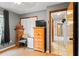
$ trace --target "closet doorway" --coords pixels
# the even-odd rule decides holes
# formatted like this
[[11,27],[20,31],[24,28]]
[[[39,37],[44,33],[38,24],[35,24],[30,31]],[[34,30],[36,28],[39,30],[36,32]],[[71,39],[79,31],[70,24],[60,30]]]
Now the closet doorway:
[[73,34],[74,36],[73,29],[73,3],[69,3],[68,8],[58,10],[52,11],[51,10],[49,14],[50,18],[50,25],[49,23],[50,27],[49,27],[50,29],[49,34],[50,32],[49,41],[49,51],[51,54],[55,54],[65,56],[73,56],[73,39],[74,41]]
[[34,33],[35,21],[37,20],[37,16],[33,16],[31,17],[22,17],[21,20],[21,25],[23,25],[24,31],[23,39],[24,38],[28,39],[27,40],[27,47],[30,48],[34,48]]

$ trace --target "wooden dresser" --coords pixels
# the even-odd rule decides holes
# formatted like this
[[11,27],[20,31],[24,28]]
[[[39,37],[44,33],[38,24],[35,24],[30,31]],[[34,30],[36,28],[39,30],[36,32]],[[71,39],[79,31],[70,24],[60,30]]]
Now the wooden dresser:
[[46,50],[45,45],[45,27],[35,27],[34,30],[34,50],[36,50],[40,51],[45,52],[45,48]]

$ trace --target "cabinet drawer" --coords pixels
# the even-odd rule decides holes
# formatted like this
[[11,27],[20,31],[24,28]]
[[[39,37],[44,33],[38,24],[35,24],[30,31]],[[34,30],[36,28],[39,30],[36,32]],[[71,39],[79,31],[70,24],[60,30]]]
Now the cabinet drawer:
[[36,50],[43,51],[44,49],[44,27],[37,27],[35,28],[34,29],[34,49]]
[[36,36],[40,36],[44,35],[44,32],[38,32],[33,34]]

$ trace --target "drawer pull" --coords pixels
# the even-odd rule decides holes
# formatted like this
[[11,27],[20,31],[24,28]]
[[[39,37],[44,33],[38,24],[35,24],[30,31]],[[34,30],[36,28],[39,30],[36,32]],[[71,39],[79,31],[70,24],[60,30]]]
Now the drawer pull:
[[39,35],[41,34],[36,34]]

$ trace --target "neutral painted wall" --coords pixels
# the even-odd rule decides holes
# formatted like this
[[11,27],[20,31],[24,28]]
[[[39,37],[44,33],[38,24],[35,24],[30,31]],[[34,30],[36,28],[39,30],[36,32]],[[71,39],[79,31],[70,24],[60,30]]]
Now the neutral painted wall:
[[15,43],[16,39],[16,34],[15,30],[14,30],[16,25],[20,20],[19,15],[16,14],[12,12],[9,12],[9,20],[10,32],[10,39],[13,44]]
[[0,15],[3,15],[3,10],[4,9],[0,8]]
[[38,20],[46,20],[46,10],[42,10],[44,11],[40,11],[31,13],[21,15],[21,17],[25,17],[36,16],[38,17]]
[[[16,36],[15,31],[16,30],[14,30],[17,23],[20,21],[19,17],[20,16],[10,11],[9,12],[9,20],[10,32],[10,41],[14,44],[16,39],[15,38],[15,34]],[[0,15],[3,15],[3,10],[5,9],[1,8],[0,9]]]

